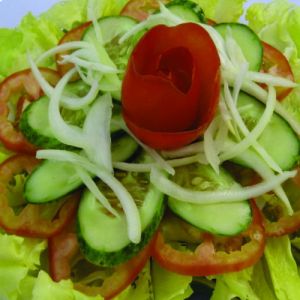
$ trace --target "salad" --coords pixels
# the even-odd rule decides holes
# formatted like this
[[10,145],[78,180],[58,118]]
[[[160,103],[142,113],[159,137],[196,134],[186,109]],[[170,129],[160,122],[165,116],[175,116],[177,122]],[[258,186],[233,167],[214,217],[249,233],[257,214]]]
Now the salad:
[[247,25],[238,23],[246,0],[221,1],[183,0],[101,0],[69,0],[59,3],[37,18],[28,13],[16,29],[0,29],[0,161],[0,299],[140,299],[171,300],[188,299],[193,293],[196,298],[225,299],[299,299],[300,229],[300,155],[300,58],[299,51],[300,7],[285,0],[274,0],[268,4],[255,3],[246,12]]

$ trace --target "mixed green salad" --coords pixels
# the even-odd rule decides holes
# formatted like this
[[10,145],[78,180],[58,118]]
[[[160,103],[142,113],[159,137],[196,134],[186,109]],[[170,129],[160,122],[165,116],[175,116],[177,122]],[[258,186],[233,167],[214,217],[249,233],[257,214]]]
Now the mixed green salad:
[[[137,299],[174,300],[187,299],[194,293],[195,299],[280,299],[300,300],[300,85],[300,7],[285,0],[253,4],[244,12],[246,0],[211,1],[197,0],[66,0],[60,2],[38,17],[27,14],[16,29],[0,28],[0,299]],[[245,12],[247,26],[238,21]]]

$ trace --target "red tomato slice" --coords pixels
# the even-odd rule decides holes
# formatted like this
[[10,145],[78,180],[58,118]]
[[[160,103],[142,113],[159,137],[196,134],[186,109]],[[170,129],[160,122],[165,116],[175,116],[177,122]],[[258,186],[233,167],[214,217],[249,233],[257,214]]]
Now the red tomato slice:
[[212,120],[219,100],[220,86],[220,61],[217,50],[208,33],[198,25],[191,23],[186,23],[173,27],[167,27],[163,25],[156,26],[147,32],[137,45],[130,58],[123,82],[122,93],[123,116],[130,130],[145,143],[154,148],[163,149],[177,148],[193,141],[201,135]]
[[[285,56],[278,50],[267,43],[262,41],[263,49],[263,58],[262,71],[264,72],[283,77],[292,81],[294,81],[294,76],[289,63]],[[277,94],[277,98],[278,100],[282,100],[294,89],[290,88],[284,88],[278,87],[277,89],[276,87]]]
[[[100,295],[106,299],[111,299],[121,292],[133,282],[146,264],[150,256],[152,243],[150,243],[136,256],[128,261],[116,267],[110,276],[106,278],[100,287],[93,286],[89,286],[79,283],[74,284],[74,288],[88,295],[93,296]],[[53,237],[51,237],[48,241],[50,274],[53,280],[58,281],[71,278],[71,263],[79,254],[79,247],[74,227],[74,222],[70,226],[66,227],[61,233]]]
[[[0,85],[0,139],[7,149],[17,152],[28,153],[35,153],[36,148],[27,141],[19,130],[14,125],[9,119],[8,121],[9,108],[8,104],[12,96],[20,94],[23,97],[31,101],[35,100],[41,97],[42,91],[39,85],[35,79],[30,69],[28,69],[13,74],[5,79]],[[53,85],[59,80],[58,74],[53,70],[45,68],[40,68],[41,72],[46,79]]]
[[49,272],[52,279],[57,282],[64,279],[69,279],[71,276],[71,264],[73,260],[79,252],[79,246],[76,235],[75,230],[75,219],[73,219],[71,223],[67,226],[58,234],[49,238],[48,241],[48,246],[49,268]]
[[[293,205],[294,211],[293,215],[287,215],[285,212],[285,208],[283,202],[277,201],[274,203],[267,203],[267,209],[263,209],[264,217],[264,223],[266,235],[270,237],[279,237],[288,234],[294,233],[300,229],[300,168],[298,168],[298,172],[296,176],[285,183],[286,184],[285,188],[289,189],[291,193],[290,198]],[[269,219],[271,214],[271,220]]]
[[[25,200],[21,199],[20,192],[18,193],[20,187],[19,186],[15,192],[11,182],[14,182],[16,175],[25,174],[30,174],[34,168],[38,165],[39,161],[35,157],[23,154],[25,155],[17,155],[9,158],[0,165],[0,227],[4,229],[7,233],[15,234],[20,236],[40,238],[47,238],[60,232],[64,227],[73,217],[77,209],[79,197],[79,194],[68,195],[63,202],[61,201],[51,204],[39,204],[41,205],[26,204]],[[20,202],[16,207],[10,205],[13,198]],[[18,212],[14,211],[17,207]],[[50,215],[46,216],[48,212]]]
[[[81,39],[85,31],[91,24],[91,22],[87,22],[67,32],[62,38],[59,42],[59,45],[69,42],[82,40]],[[56,64],[58,72],[61,76],[65,75],[66,73],[74,67],[74,65],[70,63],[68,64],[62,64],[58,63],[62,60],[62,56],[70,53],[69,51],[65,51],[56,55]]]
[[[149,15],[151,13],[158,9],[159,9],[159,1],[155,0],[130,0],[121,11],[121,15],[128,16],[140,21],[145,20]],[[165,4],[171,1],[169,0],[162,0],[161,2]]]
[[[243,233],[239,236],[226,239],[226,247],[223,247],[228,251],[220,250],[221,251],[216,250],[216,245],[219,245],[219,241],[212,236],[208,234],[204,235],[204,241],[198,246],[194,252],[184,252],[174,249],[171,245],[166,243],[162,232],[159,232],[155,241],[153,256],[156,261],[163,267],[171,271],[185,275],[196,276],[205,276],[230,272],[235,272],[248,267],[256,263],[260,258],[263,255],[265,243],[265,235],[260,212],[254,202],[252,202],[252,206],[253,220],[252,224],[247,231]],[[232,249],[233,245],[238,245],[237,249]],[[248,241],[243,245],[241,246],[243,240]]]

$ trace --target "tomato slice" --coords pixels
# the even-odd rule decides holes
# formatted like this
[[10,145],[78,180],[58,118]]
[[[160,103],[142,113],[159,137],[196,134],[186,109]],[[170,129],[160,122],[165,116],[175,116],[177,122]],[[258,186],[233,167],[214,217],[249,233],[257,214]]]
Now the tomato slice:
[[[159,1],[157,0],[130,0],[124,7],[121,12],[121,15],[128,16],[140,21],[142,21],[146,19],[149,15],[150,14],[156,10],[159,9]],[[165,4],[171,1],[169,0],[162,0],[161,2]]]
[[[0,85],[0,139],[7,149],[17,152],[26,153],[35,153],[36,148],[26,140],[22,134],[8,118],[10,109],[8,104],[13,96],[19,95],[31,101],[35,100],[41,97],[42,91],[39,85],[35,79],[30,69],[28,69],[13,74],[5,79]],[[40,70],[43,75],[53,86],[59,79],[57,72],[53,70],[45,68],[40,68]]]
[[71,264],[74,259],[79,253],[79,246],[77,238],[75,231],[75,218],[73,218],[68,226],[65,226],[63,230],[58,234],[49,238],[48,241],[48,246],[49,268],[49,272],[52,279],[57,282],[64,279],[69,279],[71,276]]
[[173,27],[160,25],[153,28],[144,35],[135,48],[129,60],[122,87],[122,94],[123,116],[130,130],[145,143],[154,148],[163,149],[177,148],[193,141],[201,135],[212,120],[219,100],[220,88],[220,61],[217,50],[208,33],[198,25],[191,23],[186,23]]
[[266,235],[269,237],[278,237],[296,232],[300,229],[300,168],[298,168],[298,173],[294,178],[290,179],[284,183],[284,187],[288,194],[288,196],[294,209],[293,215],[287,215],[285,211],[285,207],[283,203],[275,197],[274,201],[271,195],[270,198],[265,204],[262,210],[264,218],[264,223]]
[[[59,45],[69,42],[82,40],[81,39],[85,30],[90,26],[92,22],[89,21],[69,31],[63,36],[59,42]],[[70,53],[69,51],[65,51],[60,53],[56,55],[56,64],[58,72],[61,76],[65,75],[66,73],[74,67],[74,65],[70,63],[68,64],[62,64],[58,63],[62,60],[62,56]],[[78,77],[74,77],[73,80],[79,79],[78,78]]]
[[[38,205],[28,204],[22,197],[23,192],[24,176],[31,173],[35,167],[39,164],[39,161],[33,156],[23,154],[14,156],[9,158],[0,165],[0,226],[8,233],[15,234],[20,236],[40,238],[47,238],[60,232],[73,217],[77,209],[79,198],[79,193],[70,195],[63,200],[50,204],[42,204]],[[19,179],[15,178],[19,175]]]
[[[289,63],[285,56],[278,50],[267,43],[262,41],[263,49],[263,58],[262,71],[266,73],[283,77],[292,81],[294,81],[294,76]],[[277,99],[282,100],[294,89],[290,88],[285,88],[279,87],[276,88],[277,94]]]
[[[105,278],[101,286],[91,286],[78,282],[74,284],[74,288],[88,295],[93,296],[100,295],[106,299],[111,299],[121,292],[133,282],[144,267],[150,257],[152,243],[149,243],[138,255],[126,262],[114,268],[110,275]],[[50,238],[48,241],[50,274],[53,280],[58,281],[71,278],[72,269],[71,266],[72,262],[80,255],[79,248],[74,223],[67,227],[59,234]],[[99,267],[99,271],[104,269]]]
[[[171,271],[186,275],[195,276],[205,276],[238,271],[248,267],[256,263],[264,253],[265,237],[261,214],[255,203],[252,201],[252,207],[253,221],[247,231],[236,237],[227,238],[223,241],[211,235],[205,234],[203,236],[203,242],[198,246],[194,252],[190,251],[184,251],[177,250],[165,242],[165,238],[160,230],[155,241],[153,256],[156,261],[163,267]],[[221,244],[222,248],[219,251],[215,248]],[[236,249],[232,249],[234,245],[238,245]],[[243,246],[242,241],[247,241]],[[200,231],[198,235],[202,235]]]

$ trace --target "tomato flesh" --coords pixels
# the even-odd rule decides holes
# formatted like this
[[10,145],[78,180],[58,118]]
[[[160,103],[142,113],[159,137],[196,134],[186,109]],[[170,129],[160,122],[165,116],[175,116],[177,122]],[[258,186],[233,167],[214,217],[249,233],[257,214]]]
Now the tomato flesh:
[[[267,43],[262,41],[263,49],[263,58],[262,71],[276,76],[280,76],[290,80],[294,82],[294,76],[289,63],[285,56],[278,50]],[[277,99],[281,101],[290,94],[293,89],[291,88],[287,88],[277,87],[276,89],[277,95]]]
[[55,213],[54,217],[49,218],[45,216],[48,210],[47,204],[33,205],[35,204],[28,204],[24,201],[18,214],[10,204],[10,199],[13,197],[17,197],[19,201],[20,194],[14,195],[11,191],[11,182],[13,182],[16,175],[25,174],[23,173],[30,174],[39,163],[39,161],[33,156],[23,154],[21,155],[16,155],[9,158],[0,165],[0,227],[4,229],[7,233],[15,234],[19,236],[41,238],[47,238],[56,234],[59,233],[74,215],[77,209],[79,198],[79,193],[67,196],[64,201],[56,204],[60,206],[51,207],[54,209]]
[[[198,246],[194,252],[184,252],[174,249],[171,245],[166,243],[163,235],[161,231],[159,232],[155,241],[153,256],[156,261],[163,267],[171,271],[185,275],[196,276],[205,276],[230,272],[235,272],[248,267],[256,263],[260,258],[263,255],[265,243],[265,237],[261,214],[254,202],[252,202],[253,221],[248,230],[237,237],[227,238],[226,243],[231,246],[237,244],[240,248],[229,251],[217,251],[214,245],[219,244],[218,241],[214,242],[214,237],[210,235],[200,232],[199,235],[203,235],[203,242]],[[241,242],[246,239],[249,240],[246,244],[240,246]]]
[[130,130],[145,143],[154,148],[163,149],[177,148],[191,142],[200,136],[212,120],[219,100],[220,86],[220,60],[215,45],[206,31],[193,23],[187,23],[172,27],[161,25],[157,26],[148,31],[139,42],[131,55],[123,82],[122,93],[123,116]]
[[[8,104],[12,96],[20,94],[22,99],[32,101],[40,98],[43,93],[39,85],[35,79],[30,69],[28,69],[13,74],[5,79],[0,85],[0,139],[7,149],[15,152],[28,153],[32,154],[36,152],[36,147],[29,143],[18,129],[13,122],[8,119],[8,117],[10,110]],[[53,70],[45,68],[39,68],[42,74],[53,86],[59,79],[57,72]]]

